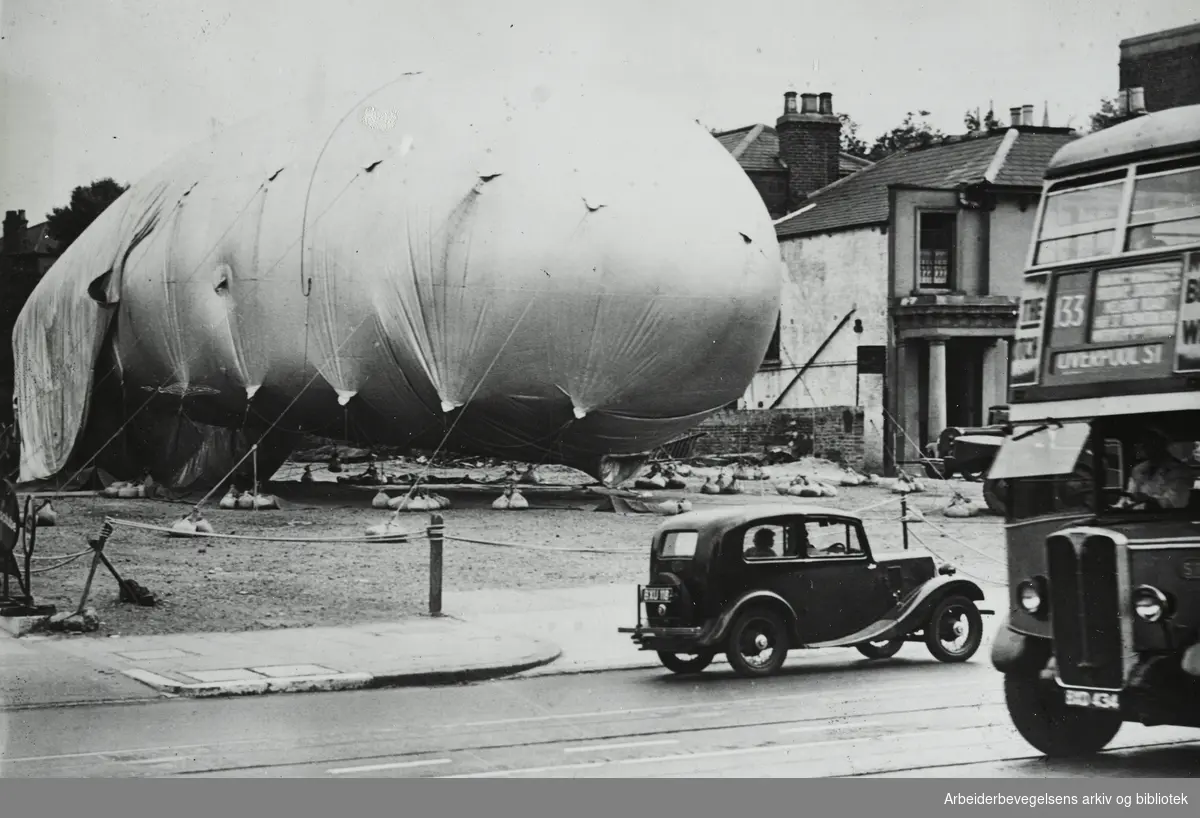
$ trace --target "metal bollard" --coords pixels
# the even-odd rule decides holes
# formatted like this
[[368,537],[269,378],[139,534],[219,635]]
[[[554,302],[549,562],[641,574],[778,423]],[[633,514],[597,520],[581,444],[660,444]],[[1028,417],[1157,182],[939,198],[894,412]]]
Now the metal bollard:
[[441,514],[432,514],[430,520],[430,524],[427,529],[430,548],[429,578],[430,582],[429,597],[429,611],[431,616],[442,616],[443,556],[443,541],[444,523]]
[[901,499],[902,520],[903,542],[903,549],[908,551],[909,545],[908,518],[908,510],[907,501],[906,497]]

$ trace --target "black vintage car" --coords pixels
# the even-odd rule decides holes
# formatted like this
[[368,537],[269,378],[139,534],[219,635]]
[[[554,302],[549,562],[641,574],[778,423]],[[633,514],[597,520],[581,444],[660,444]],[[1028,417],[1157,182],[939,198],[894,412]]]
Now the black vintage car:
[[690,512],[670,518],[652,536],[649,585],[638,587],[638,626],[618,628],[643,650],[655,650],[664,666],[676,673],[700,673],[722,651],[738,674],[755,678],[775,673],[783,664],[789,650],[851,646],[870,659],[891,657],[908,641],[924,641],[933,656],[943,662],[964,662],[976,653],[982,639],[982,610],[975,604],[985,598],[977,584],[955,576],[953,567],[938,567],[931,555],[905,550],[886,555],[873,553],[859,516],[852,513],[806,504],[791,503],[740,506]]

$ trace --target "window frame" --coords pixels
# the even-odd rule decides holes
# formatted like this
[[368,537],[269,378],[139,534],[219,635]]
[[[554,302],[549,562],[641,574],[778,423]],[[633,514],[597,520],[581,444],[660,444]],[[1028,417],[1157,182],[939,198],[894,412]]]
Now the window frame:
[[[921,292],[944,292],[953,291],[957,285],[958,273],[958,248],[960,228],[959,221],[959,214],[957,209],[930,207],[932,208],[916,208],[915,228],[914,291]],[[948,253],[946,271],[946,279],[944,283],[928,282],[923,281],[923,259],[925,251],[924,238],[928,231],[924,225],[927,217],[944,218],[948,226]]]

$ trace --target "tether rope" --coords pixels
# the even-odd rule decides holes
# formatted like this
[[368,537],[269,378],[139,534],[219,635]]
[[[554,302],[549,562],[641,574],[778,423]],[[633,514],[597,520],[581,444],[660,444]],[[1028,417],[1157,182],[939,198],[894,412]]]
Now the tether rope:
[[287,543],[361,543],[384,542],[402,542],[428,537],[427,532],[421,530],[380,535],[372,535],[345,537],[277,537],[196,532],[180,532],[168,527],[107,517],[105,521],[115,526],[158,532],[181,538],[198,538]]

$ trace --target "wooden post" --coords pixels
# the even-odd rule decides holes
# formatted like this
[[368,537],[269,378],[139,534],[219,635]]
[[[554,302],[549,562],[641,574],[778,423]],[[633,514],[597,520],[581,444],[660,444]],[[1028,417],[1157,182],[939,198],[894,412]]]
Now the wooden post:
[[903,545],[903,550],[908,550],[909,546],[908,523],[907,512],[908,514],[907,500],[904,496],[901,501],[902,515]]
[[432,514],[430,520],[430,524],[427,529],[430,551],[429,579],[430,583],[429,594],[429,611],[431,616],[442,616],[443,564],[443,536],[444,528],[443,519],[440,514]]

